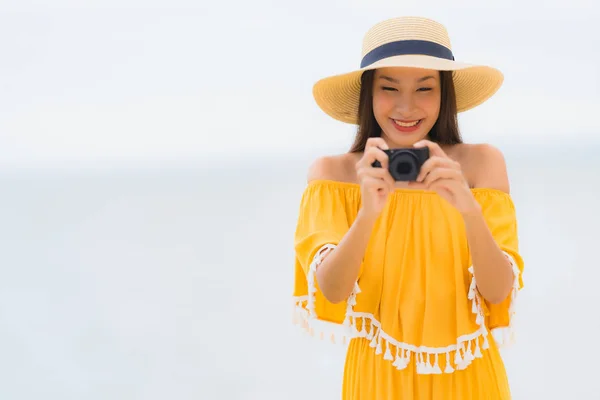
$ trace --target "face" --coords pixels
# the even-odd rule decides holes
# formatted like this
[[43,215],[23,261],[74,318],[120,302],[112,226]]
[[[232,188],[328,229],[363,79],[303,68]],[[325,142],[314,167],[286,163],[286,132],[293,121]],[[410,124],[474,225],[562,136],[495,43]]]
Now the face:
[[410,147],[420,140],[426,138],[429,132],[437,120],[440,111],[441,95],[439,71],[414,68],[382,68],[375,71],[373,93],[373,110],[375,118],[382,130],[382,135],[390,147]]

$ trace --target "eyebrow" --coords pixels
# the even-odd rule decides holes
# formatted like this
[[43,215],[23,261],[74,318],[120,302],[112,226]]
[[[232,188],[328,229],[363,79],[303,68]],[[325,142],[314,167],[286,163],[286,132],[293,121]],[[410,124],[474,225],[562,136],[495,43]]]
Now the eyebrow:
[[[398,84],[400,83],[400,81],[394,78],[387,76],[383,75],[379,78],[385,80]],[[429,79],[435,79],[435,77],[433,76],[426,76],[421,78],[420,77],[417,81],[418,83],[423,82]]]

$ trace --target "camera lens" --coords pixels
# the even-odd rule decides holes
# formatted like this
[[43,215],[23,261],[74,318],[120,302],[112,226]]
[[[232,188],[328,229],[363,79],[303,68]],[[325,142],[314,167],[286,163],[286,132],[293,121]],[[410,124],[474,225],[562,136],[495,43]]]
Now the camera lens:
[[413,165],[409,162],[399,162],[396,166],[396,173],[402,175],[404,175],[409,173],[412,171]]
[[415,179],[415,172],[417,168],[417,160],[414,154],[410,152],[399,152],[394,155],[390,161],[390,171],[395,180],[410,180]]

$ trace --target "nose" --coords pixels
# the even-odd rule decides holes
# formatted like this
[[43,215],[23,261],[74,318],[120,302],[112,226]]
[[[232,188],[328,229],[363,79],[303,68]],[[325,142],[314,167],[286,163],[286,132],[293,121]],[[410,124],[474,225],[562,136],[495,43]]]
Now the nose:
[[396,111],[403,119],[410,119],[411,115],[413,114],[416,107],[415,100],[413,94],[409,92],[410,93],[404,93],[398,97],[395,105]]

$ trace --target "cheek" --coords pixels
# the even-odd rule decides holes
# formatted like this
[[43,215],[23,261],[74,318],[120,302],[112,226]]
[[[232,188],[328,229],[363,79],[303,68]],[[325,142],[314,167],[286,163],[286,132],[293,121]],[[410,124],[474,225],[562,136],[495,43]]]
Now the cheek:
[[383,115],[388,113],[394,106],[393,101],[389,96],[381,95],[374,95],[373,100],[373,110],[376,118]]
[[436,119],[439,114],[440,108],[440,99],[439,95],[437,96],[432,96],[425,98],[421,99],[419,106],[420,109],[426,110],[427,114],[431,117],[436,117]]

